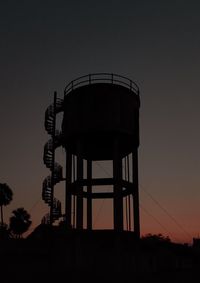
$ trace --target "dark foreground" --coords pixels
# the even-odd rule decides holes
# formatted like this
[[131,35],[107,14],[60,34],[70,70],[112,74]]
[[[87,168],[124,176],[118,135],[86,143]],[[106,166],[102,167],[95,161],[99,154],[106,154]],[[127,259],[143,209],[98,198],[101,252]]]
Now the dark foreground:
[[200,277],[199,273],[200,265],[200,256],[199,252],[191,247],[173,244],[168,242],[144,241],[134,239],[134,234],[130,232],[117,233],[113,231],[71,231],[65,232],[58,230],[51,231],[46,227],[40,227],[28,238],[24,240],[17,240],[9,239],[0,241],[0,283],[21,282],[67,282],[71,283],[82,282],[130,282],[143,283],[150,282],[169,283],[200,282]]

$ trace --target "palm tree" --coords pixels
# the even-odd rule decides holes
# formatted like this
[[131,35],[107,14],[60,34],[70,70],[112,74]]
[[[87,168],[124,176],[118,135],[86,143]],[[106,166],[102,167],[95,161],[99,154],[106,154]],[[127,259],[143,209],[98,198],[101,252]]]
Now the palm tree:
[[7,205],[12,201],[13,193],[9,186],[5,183],[0,183],[0,203],[1,219],[1,223],[2,227],[4,223],[3,220],[3,206],[6,206]]
[[31,217],[29,213],[23,208],[19,208],[17,209],[12,211],[13,216],[10,219],[10,230],[15,237],[17,238],[21,238],[22,234],[28,230],[32,222],[30,219]]

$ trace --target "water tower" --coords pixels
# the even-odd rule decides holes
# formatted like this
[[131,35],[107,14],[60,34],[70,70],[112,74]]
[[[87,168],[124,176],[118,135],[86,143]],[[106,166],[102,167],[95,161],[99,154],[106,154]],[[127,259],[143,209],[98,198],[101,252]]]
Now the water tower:
[[[51,174],[43,185],[43,199],[51,206],[51,220],[55,219],[53,215],[56,207],[60,209],[59,203],[54,199],[54,186],[59,180],[64,180],[66,184],[65,199],[65,215],[66,227],[82,230],[84,220],[86,220],[86,228],[92,231],[92,212],[93,200],[98,199],[111,199],[113,203],[113,230],[123,231],[127,222],[127,230],[131,230],[135,232],[136,237],[140,237],[139,208],[138,181],[138,157],[139,135],[139,114],[140,102],[138,86],[132,81],[122,76],[104,73],[99,74],[90,74],[74,80],[67,85],[64,91],[64,100],[59,100],[54,96],[54,102],[46,113],[45,125],[48,132],[52,137],[46,145],[44,156],[44,161],[47,166],[51,170]],[[94,178],[92,170],[93,166],[93,162],[104,161],[112,161],[113,175],[109,178]],[[61,168],[55,162],[55,149],[59,146],[63,146],[66,152],[66,172],[63,178]],[[56,114],[63,110],[63,116],[61,132],[57,133],[55,129],[55,124]],[[112,186],[112,191],[107,192],[102,189],[105,186]],[[84,198],[86,201],[86,208],[84,205]],[[98,191],[95,190],[98,185],[99,187]]]

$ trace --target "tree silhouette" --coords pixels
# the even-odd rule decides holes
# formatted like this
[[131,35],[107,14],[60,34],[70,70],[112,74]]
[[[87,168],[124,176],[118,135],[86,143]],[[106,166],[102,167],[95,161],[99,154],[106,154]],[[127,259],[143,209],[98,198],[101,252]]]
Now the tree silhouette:
[[3,238],[3,240],[11,238],[10,237],[10,232],[8,228],[8,225],[4,223],[3,226],[1,223],[0,226],[0,239],[2,240]]
[[4,223],[3,216],[3,206],[6,206],[7,205],[12,201],[13,193],[9,186],[5,183],[0,183],[0,203],[1,219],[1,225],[2,227]]
[[162,244],[167,245],[171,243],[171,241],[169,237],[168,236],[164,236],[161,234],[152,234],[150,233],[142,237],[142,241],[149,244],[153,245],[157,245]]
[[23,208],[19,208],[17,209],[12,211],[13,216],[11,217],[10,218],[10,230],[13,235],[17,238],[21,238],[22,234],[28,230],[32,222],[30,219],[31,217],[29,213]]

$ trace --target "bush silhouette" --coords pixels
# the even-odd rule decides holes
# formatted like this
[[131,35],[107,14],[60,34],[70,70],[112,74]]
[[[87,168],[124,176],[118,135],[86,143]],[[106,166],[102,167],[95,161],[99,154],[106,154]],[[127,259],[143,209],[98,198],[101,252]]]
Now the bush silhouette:
[[21,238],[22,234],[26,232],[29,228],[32,222],[30,219],[31,218],[29,213],[23,208],[19,208],[17,209],[12,211],[13,216],[11,217],[10,218],[10,230],[12,234],[15,238]]

